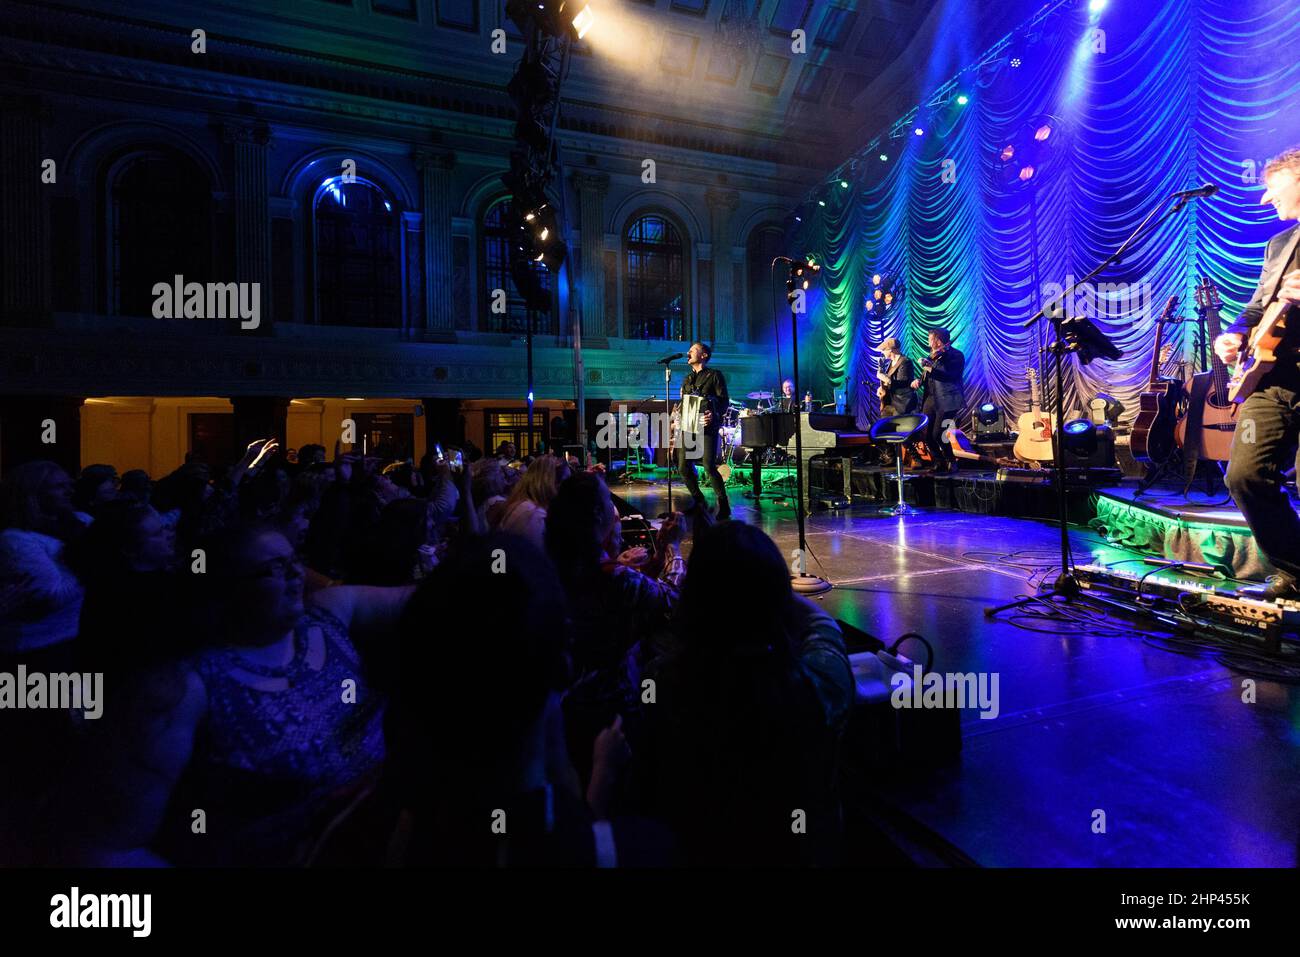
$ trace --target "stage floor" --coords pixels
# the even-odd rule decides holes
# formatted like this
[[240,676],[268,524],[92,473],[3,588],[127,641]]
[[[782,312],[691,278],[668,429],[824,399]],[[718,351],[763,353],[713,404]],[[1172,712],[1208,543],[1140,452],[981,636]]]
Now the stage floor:
[[[806,524],[811,568],[836,584],[820,601],[831,614],[887,641],[916,630],[935,646],[938,672],[998,672],[1001,713],[991,721],[963,711],[963,752],[958,765],[929,775],[879,782],[879,796],[983,866],[1295,866],[1300,826],[1300,688],[1260,678],[1253,703],[1243,703],[1243,675],[1208,657],[1185,656],[1145,640],[1124,623],[1110,635],[1034,633],[1002,617],[988,621],[982,609],[1025,594],[1059,562],[1059,531],[1047,522],[933,509],[903,520],[875,516],[867,505],[843,512],[813,514]],[[761,511],[733,491],[733,517],[762,526],[788,556],[798,541],[793,510],[765,505]],[[1087,528],[1070,532],[1076,563],[1138,561],[1141,553],[1111,546]],[[635,485],[614,489],[650,516],[665,509],[663,486]],[[1092,832],[1098,810],[1105,812],[1106,833]],[[743,595],[718,598],[742,603]]]

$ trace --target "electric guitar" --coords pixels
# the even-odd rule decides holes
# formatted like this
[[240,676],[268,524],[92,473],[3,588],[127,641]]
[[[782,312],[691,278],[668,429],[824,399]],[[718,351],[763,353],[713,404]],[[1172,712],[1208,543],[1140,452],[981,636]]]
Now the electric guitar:
[[1015,457],[1025,461],[1050,462],[1054,460],[1054,453],[1052,437],[1057,425],[1055,414],[1043,412],[1040,407],[1041,403],[1036,370],[1028,369],[1026,373],[1030,395],[1030,411],[1020,414],[1017,424],[1018,435],[1013,450]]
[[[1300,306],[1274,298],[1265,311],[1260,321],[1254,328],[1240,352],[1240,357],[1229,385],[1228,394],[1232,402],[1241,403],[1258,388],[1260,382],[1278,361],[1277,351],[1281,346],[1287,331],[1287,323],[1300,321]],[[1292,269],[1296,263],[1293,257]]]
[[[1198,455],[1188,455],[1190,470],[1194,472],[1196,458],[1203,458],[1223,462],[1228,461],[1236,424],[1238,405],[1229,398],[1230,375],[1226,366],[1215,353],[1211,355],[1211,370],[1193,376],[1190,387],[1191,398],[1188,413],[1180,419],[1175,429],[1175,440],[1188,453],[1194,451],[1186,447],[1190,429],[1195,442],[1195,433],[1199,432]],[[1218,339],[1221,329],[1219,309],[1221,302],[1217,288],[1207,276],[1196,289],[1197,312],[1204,318],[1207,338],[1211,343]],[[1196,419],[1199,411],[1199,430]]]
[[1171,296],[1156,323],[1156,334],[1152,354],[1150,374],[1147,387],[1139,396],[1139,412],[1133,424],[1130,439],[1130,450],[1135,459],[1147,464],[1161,463],[1167,459],[1175,447],[1174,432],[1177,421],[1177,407],[1182,394],[1182,383],[1177,380],[1163,379],[1160,374],[1160,360],[1164,327],[1170,320],[1178,302],[1178,296]]

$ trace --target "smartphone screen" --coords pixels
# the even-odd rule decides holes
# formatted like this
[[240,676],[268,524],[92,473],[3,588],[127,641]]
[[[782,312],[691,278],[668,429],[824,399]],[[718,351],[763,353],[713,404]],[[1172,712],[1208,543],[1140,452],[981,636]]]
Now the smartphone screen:
[[441,445],[436,443],[434,448],[435,458],[435,462],[441,463],[447,460],[443,449]]
[[451,460],[451,470],[459,472],[463,467],[463,453],[458,449],[454,454]]

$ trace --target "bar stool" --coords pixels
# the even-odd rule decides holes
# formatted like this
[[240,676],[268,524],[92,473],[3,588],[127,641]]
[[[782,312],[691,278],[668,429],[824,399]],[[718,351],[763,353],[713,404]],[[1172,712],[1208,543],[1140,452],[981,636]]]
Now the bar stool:
[[923,431],[929,424],[929,417],[922,413],[910,413],[883,418],[873,424],[870,432],[873,442],[883,442],[896,445],[898,497],[896,506],[881,509],[881,514],[895,516],[918,514],[918,510],[905,503],[903,486],[904,478],[902,445],[910,440],[919,432]]

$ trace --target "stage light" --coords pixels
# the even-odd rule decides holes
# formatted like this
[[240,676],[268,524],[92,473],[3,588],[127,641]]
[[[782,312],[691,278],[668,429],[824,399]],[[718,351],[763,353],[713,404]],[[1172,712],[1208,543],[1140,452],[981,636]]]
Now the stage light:
[[879,289],[876,289],[873,294],[873,298],[876,300],[882,299],[883,295],[883,291]]
[[841,188],[845,189],[849,189],[849,184],[846,180],[841,180],[839,184]]
[[867,311],[874,311],[874,300],[870,298],[866,300],[865,306]]
[[1004,162],[1008,161],[1015,156],[1015,147],[1011,144],[1007,144],[1002,150],[999,155],[1000,160]]
[[1089,12],[1095,14],[1100,13],[1105,10],[1108,5],[1108,0],[1090,0],[1089,5]]
[[1044,123],[1036,128],[1034,135],[1034,139],[1039,142],[1044,142],[1053,134],[1053,126],[1049,123]]
[[957,104],[963,106],[968,104],[969,100],[968,96],[964,94],[958,96],[956,100]]
[[1097,426],[1088,419],[1077,419],[1066,423],[1062,431],[1062,438],[1066,451],[1086,457],[1092,455],[1097,446]]
[[1035,168],[1031,165],[1026,165],[1019,170],[1018,178],[1023,182],[1027,182],[1035,176]]
[[1119,420],[1125,409],[1124,404],[1111,395],[1104,393],[1098,393],[1096,397],[1089,402],[1089,408],[1093,422],[1099,425],[1104,424],[1117,425]]
[[881,162],[887,162],[889,157],[884,152],[878,155]]
[[875,286],[880,286],[882,278],[880,274],[875,274],[872,278],[872,284]]
[[1007,417],[1003,408],[992,402],[987,402],[976,408],[973,427],[973,431],[976,436],[981,438],[994,436],[1005,437],[1009,434]]
[[916,136],[920,136],[924,135],[924,129],[919,126],[914,129],[914,133]]
[[505,7],[506,15],[525,33],[529,19],[535,22],[544,35],[557,38],[567,33],[579,39],[583,38],[594,24],[595,16],[588,4],[582,2],[574,16],[569,16],[566,9],[570,7],[567,0],[546,0],[530,3],[525,0],[508,0]]
[[595,18],[594,14],[589,5],[584,5],[579,12],[573,19],[573,25],[579,40],[583,39],[594,23]]
[[1022,61],[1021,57],[1017,56],[1011,58],[1010,63],[1011,68],[1018,68],[1022,65]]
[[801,223],[802,221],[802,217],[797,215],[794,218],[795,222]]
[[825,207],[827,203],[823,200],[818,200],[818,203],[819,207]]

